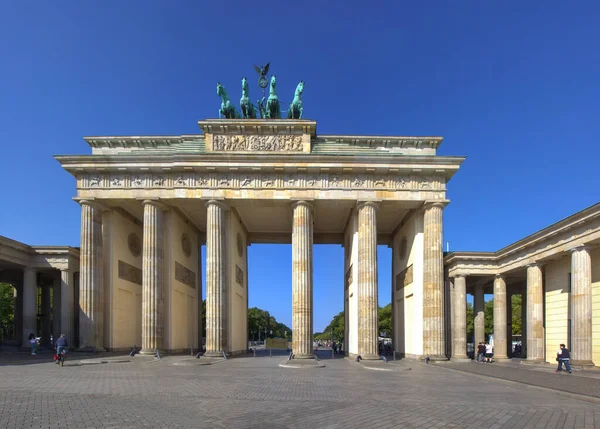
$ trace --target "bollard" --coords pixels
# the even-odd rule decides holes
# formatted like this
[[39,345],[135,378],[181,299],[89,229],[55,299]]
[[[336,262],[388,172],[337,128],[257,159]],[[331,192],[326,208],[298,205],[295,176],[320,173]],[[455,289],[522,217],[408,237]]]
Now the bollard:
[[272,349],[269,349],[270,354],[269,356],[271,359],[272,355]]
[[335,359],[333,347],[332,350],[332,359]]
[[255,357],[256,359],[256,348],[253,348],[254,359]]
[[396,352],[394,349],[393,354],[393,359],[395,362],[396,358]]

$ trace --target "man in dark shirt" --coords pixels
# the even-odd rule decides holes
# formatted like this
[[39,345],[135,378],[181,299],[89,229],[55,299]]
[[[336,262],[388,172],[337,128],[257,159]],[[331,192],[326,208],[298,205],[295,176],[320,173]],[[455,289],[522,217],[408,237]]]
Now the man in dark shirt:
[[479,361],[484,362],[485,358],[486,349],[484,343],[480,342],[477,348],[477,359],[476,359],[479,363]]
[[556,371],[554,372],[558,372],[562,371],[562,367],[563,363],[565,365],[565,369],[570,373],[572,373],[570,365],[570,353],[568,349],[566,348],[565,344],[560,344],[560,348],[557,354],[558,367]]

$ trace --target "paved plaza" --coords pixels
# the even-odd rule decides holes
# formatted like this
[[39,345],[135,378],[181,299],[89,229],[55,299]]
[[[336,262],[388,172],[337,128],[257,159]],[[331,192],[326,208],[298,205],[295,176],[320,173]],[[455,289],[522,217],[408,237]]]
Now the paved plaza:
[[[63,369],[51,363],[48,351],[35,357],[22,355],[0,364],[0,428],[137,428],[141,427],[230,428],[393,428],[472,427],[487,428],[600,428],[600,403],[566,397],[551,391],[432,365],[408,361],[387,364],[395,371],[369,370],[345,359],[325,360],[326,368],[301,370],[278,367],[282,357],[236,358],[215,365],[199,366],[196,360],[181,356],[164,358],[158,361],[138,356],[128,361],[100,363],[106,359],[72,353]],[[551,377],[557,385],[569,376],[540,371],[525,371]],[[579,379],[582,386],[589,380],[576,374],[570,381]],[[469,364],[484,371],[485,365]]]

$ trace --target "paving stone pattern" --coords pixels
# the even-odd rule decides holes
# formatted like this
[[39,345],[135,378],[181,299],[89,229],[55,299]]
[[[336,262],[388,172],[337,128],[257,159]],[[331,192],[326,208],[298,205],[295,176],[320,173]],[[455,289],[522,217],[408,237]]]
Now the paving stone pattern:
[[326,368],[299,370],[278,367],[281,358],[240,358],[209,366],[181,366],[172,364],[188,358],[171,357],[147,364],[147,360],[134,358],[134,362],[78,365],[73,353],[63,368],[44,362],[49,356],[41,356],[22,365],[0,365],[0,427],[9,429],[22,428],[280,428],[468,428],[600,428],[600,404],[562,397],[551,393],[424,364],[407,362],[399,363],[394,372],[370,371],[344,359],[326,361]]

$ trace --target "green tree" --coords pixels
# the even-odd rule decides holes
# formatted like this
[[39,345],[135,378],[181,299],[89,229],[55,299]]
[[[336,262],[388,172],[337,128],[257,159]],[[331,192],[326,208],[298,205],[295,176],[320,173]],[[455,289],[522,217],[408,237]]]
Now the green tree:
[[485,328],[484,332],[486,341],[492,333],[493,335],[493,308],[494,304],[493,299],[491,299],[484,303],[484,312]]
[[12,337],[14,328],[14,306],[13,302],[14,296],[14,290],[11,284],[4,283],[0,283],[0,340],[2,340],[6,337]]
[[379,325],[379,330],[378,334],[384,331],[387,337],[392,337],[392,305],[390,302],[388,305],[379,308],[378,316],[379,322],[378,327]]
[[522,328],[522,295],[512,295],[511,299],[512,313],[512,335],[523,335]]
[[467,316],[466,314],[467,334],[467,342],[472,342],[474,337],[474,313],[473,304],[469,302],[467,304],[466,310]]

